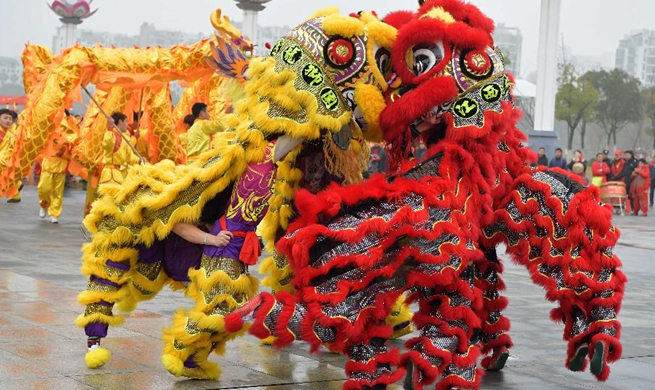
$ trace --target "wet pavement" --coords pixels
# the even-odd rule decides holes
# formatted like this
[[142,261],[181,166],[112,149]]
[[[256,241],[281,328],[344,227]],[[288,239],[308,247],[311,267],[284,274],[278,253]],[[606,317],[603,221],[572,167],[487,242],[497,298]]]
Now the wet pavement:
[[[103,345],[113,352],[112,358],[106,366],[93,371],[84,365],[86,341],[83,331],[72,324],[82,308],[76,301],[76,294],[85,287],[86,279],[79,273],[82,236],[79,229],[84,199],[83,191],[68,190],[64,199],[64,211],[57,226],[38,218],[38,203],[35,186],[27,185],[23,191],[23,201],[18,204],[0,203],[0,350],[0,389],[265,389],[276,390],[309,389],[323,390],[340,389],[344,381],[344,357],[329,353],[309,354],[306,346],[299,342],[282,352],[261,344],[250,335],[228,344],[226,356],[213,358],[222,366],[223,374],[219,381],[198,381],[176,378],[167,373],[160,363],[162,329],[169,324],[176,308],[190,306],[190,301],[175,292],[164,291],[153,301],[142,303],[138,310],[129,315],[123,327],[112,329]],[[655,216],[646,217],[616,217],[615,223],[622,231],[623,236],[616,252],[624,263],[624,271],[630,279],[620,317],[622,324],[623,358],[611,366],[612,372],[607,383],[596,382],[589,372],[571,373],[564,368],[566,344],[561,340],[562,326],[549,320],[549,312],[554,306],[543,298],[543,291],[532,283],[525,269],[506,261],[505,281],[510,305],[506,313],[512,321],[511,333],[515,346],[504,370],[498,373],[487,373],[482,382],[482,389],[655,389],[655,293]]]

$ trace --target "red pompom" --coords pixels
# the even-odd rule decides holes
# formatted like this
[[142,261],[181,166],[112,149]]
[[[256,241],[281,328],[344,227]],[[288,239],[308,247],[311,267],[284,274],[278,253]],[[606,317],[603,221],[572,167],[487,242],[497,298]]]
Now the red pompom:
[[330,62],[335,65],[340,66],[345,66],[349,64],[354,57],[355,51],[354,47],[351,41],[343,38],[339,38],[331,41],[326,49],[326,53]]
[[271,45],[269,42],[267,42],[264,44],[265,48],[270,50],[272,46]]

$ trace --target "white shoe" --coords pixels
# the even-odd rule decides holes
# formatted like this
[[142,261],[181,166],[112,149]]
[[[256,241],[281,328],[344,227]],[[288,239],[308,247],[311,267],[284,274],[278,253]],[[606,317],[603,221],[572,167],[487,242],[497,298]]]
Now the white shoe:
[[50,222],[54,224],[58,224],[59,222],[58,218],[53,216],[50,217]]
[[39,217],[43,219],[44,218],[45,218],[47,214],[47,210],[43,208],[40,208],[39,215]]

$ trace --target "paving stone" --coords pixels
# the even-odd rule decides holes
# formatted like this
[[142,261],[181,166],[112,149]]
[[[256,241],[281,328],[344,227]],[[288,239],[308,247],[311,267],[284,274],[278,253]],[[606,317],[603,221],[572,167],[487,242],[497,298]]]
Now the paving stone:
[[[88,369],[83,361],[86,339],[83,330],[71,323],[84,309],[77,301],[77,294],[86,286],[86,278],[80,274],[80,247],[84,241],[79,229],[84,198],[82,191],[68,191],[64,199],[64,212],[58,226],[38,219],[38,204],[35,187],[28,185],[23,190],[23,201],[18,204],[0,203],[0,349],[0,389],[118,389],[122,390],[161,389],[337,390],[343,387],[345,356],[323,351],[312,355],[307,344],[297,343],[282,350],[260,344],[259,340],[248,335],[228,343],[225,356],[211,356],[224,368],[220,381],[201,381],[176,378],[166,372],[160,361],[163,329],[169,326],[174,312],[179,308],[190,308],[194,304],[179,292],[164,290],[152,301],[142,302],[135,312],[127,314],[124,326],[112,329],[102,344],[114,354],[106,366],[95,370]],[[550,321],[549,314],[555,304],[545,300],[543,289],[533,284],[526,270],[502,256],[506,268],[503,275],[510,304],[505,313],[512,322],[511,335],[515,344],[505,369],[498,373],[487,373],[482,380],[482,389],[566,389],[651,389],[655,379],[655,306],[653,302],[653,281],[655,277],[655,217],[617,217],[614,222],[622,231],[622,238],[616,249],[629,280],[620,317],[622,323],[623,359],[611,365],[612,374],[606,383],[597,382],[588,372],[574,373],[564,368],[566,344],[562,339],[563,325]],[[389,343],[393,347],[402,348],[409,335]],[[393,385],[388,390],[401,390],[400,385]],[[253,267],[252,274],[261,277]]]

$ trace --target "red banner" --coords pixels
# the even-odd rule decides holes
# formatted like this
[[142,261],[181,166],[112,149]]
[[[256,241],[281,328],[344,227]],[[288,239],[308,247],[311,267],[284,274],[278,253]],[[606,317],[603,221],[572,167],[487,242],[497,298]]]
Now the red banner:
[[27,100],[26,96],[24,95],[8,96],[10,95],[0,95],[0,105],[18,105],[23,106],[26,104]]

